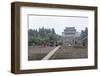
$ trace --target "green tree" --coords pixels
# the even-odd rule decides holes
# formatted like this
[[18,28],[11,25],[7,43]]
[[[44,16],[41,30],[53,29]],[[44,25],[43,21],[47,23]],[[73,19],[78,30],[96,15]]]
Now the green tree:
[[88,43],[88,28],[86,26],[85,30],[82,30],[81,33],[81,38],[83,46],[87,47]]
[[33,31],[33,29],[29,29],[28,34],[28,38],[29,42],[28,40],[30,46],[31,45],[32,45],[33,42],[35,45],[43,45],[43,43],[47,43],[51,45],[54,45],[57,40],[57,34],[56,34],[54,29],[53,28],[51,29],[47,29],[43,27],[41,29],[40,27],[38,31],[34,29]]

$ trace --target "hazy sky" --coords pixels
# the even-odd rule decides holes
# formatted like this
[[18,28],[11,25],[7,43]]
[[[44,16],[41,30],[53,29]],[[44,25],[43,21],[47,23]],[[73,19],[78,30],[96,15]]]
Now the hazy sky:
[[87,28],[88,26],[88,17],[75,17],[67,16],[69,17],[65,16],[67,17],[61,16],[45,16],[41,15],[43,16],[34,15],[30,15],[29,18],[29,29],[37,29],[38,31],[38,29],[43,27],[46,28],[54,28],[56,33],[60,35],[61,35],[65,28],[66,27],[75,27],[79,33],[80,32],[82,31],[80,30],[84,30],[86,26]]

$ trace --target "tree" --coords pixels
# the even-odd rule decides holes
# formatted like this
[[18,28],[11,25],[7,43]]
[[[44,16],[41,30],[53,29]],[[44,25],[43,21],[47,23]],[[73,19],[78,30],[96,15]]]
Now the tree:
[[57,40],[57,34],[56,34],[54,29],[53,28],[51,29],[47,29],[43,27],[41,29],[40,27],[38,31],[34,29],[29,29],[28,34],[29,35],[28,38],[29,42],[28,40],[30,46],[31,45],[32,45],[33,42],[35,45],[43,45],[45,42],[45,44],[48,43],[48,44],[53,46]]
[[88,42],[87,44],[88,40],[88,28],[86,26],[85,30],[82,30],[81,33],[81,38],[83,46],[87,47]]
[[55,34],[55,31],[52,27],[52,34]]

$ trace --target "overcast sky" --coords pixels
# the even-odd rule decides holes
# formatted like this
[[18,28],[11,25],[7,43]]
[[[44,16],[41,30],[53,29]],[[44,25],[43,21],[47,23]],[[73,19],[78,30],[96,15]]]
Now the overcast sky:
[[31,29],[37,29],[38,31],[38,29],[43,27],[46,28],[54,28],[56,33],[60,35],[61,35],[65,28],[66,27],[75,27],[79,33],[80,32],[82,31],[80,30],[84,30],[87,26],[88,28],[88,17],[75,17],[67,16],[69,17],[57,16],[44,16],[30,15],[29,18],[29,26],[28,24],[30,30]]

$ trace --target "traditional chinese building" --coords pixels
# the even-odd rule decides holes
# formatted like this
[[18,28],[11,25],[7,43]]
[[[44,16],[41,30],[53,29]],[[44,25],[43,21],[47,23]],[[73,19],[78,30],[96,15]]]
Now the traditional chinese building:
[[62,40],[64,45],[69,46],[78,46],[82,45],[81,36],[80,38],[80,33],[76,31],[78,30],[75,29],[75,27],[67,27],[63,30],[65,31],[62,33]]

